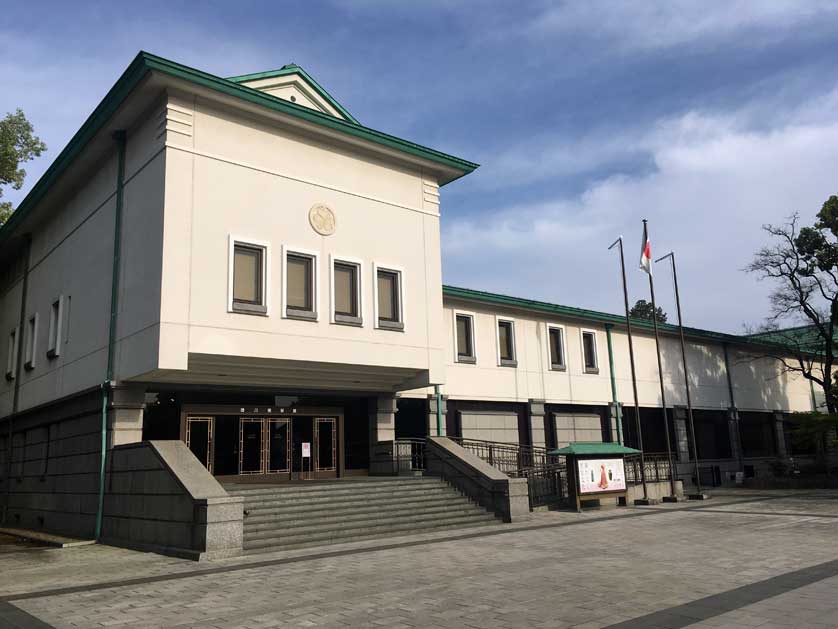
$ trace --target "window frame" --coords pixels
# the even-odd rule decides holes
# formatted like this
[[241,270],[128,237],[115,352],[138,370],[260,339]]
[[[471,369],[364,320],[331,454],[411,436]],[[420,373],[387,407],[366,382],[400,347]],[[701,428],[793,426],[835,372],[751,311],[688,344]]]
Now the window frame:
[[[592,329],[580,328],[581,356],[583,373],[588,374],[598,374],[600,371],[599,360],[598,337],[597,331]],[[587,363],[585,353],[585,334],[589,334],[593,336],[594,360],[595,366],[591,368],[587,367]]]
[[[507,317],[495,316],[495,329],[496,343],[498,366],[514,368],[518,366],[517,355],[517,344],[515,334],[516,323],[514,319]],[[506,323],[510,324],[510,333],[511,349],[512,359],[507,359],[502,357],[500,338],[500,327],[502,323]]]
[[48,331],[48,346],[46,354],[48,359],[53,359],[59,356],[61,351],[63,325],[64,295],[59,295],[58,299],[52,302],[50,306],[50,317]]
[[[403,332],[405,328],[405,284],[404,270],[398,266],[378,263],[374,262],[372,266],[373,272],[373,289],[374,321],[376,329]],[[397,279],[397,292],[398,303],[395,305],[398,312],[398,317],[396,321],[386,320],[382,320],[379,313],[379,308],[378,275],[379,271],[396,275]]]
[[[330,255],[330,296],[331,300],[330,317],[330,322],[334,324],[355,326],[359,327],[363,327],[363,292],[362,288],[363,266],[363,260],[345,256]],[[336,311],[336,279],[335,269],[336,265],[355,266],[356,281],[355,294],[357,310],[357,316],[350,316]]]
[[[549,370],[554,371],[567,371],[567,365],[566,330],[564,325],[547,323],[547,357]],[[560,334],[561,354],[561,363],[553,363],[551,336],[551,331],[556,331]]]
[[[319,275],[320,269],[319,252],[297,247],[282,245],[282,268],[281,272],[282,278],[282,318],[295,320],[315,322],[319,321],[320,305],[320,286]],[[305,257],[311,260],[311,289],[312,311],[289,307],[287,294],[288,290],[288,256]]]
[[[231,313],[264,316],[270,316],[270,288],[271,284],[270,277],[270,244],[266,241],[230,235],[228,247],[228,298],[227,311]],[[235,265],[235,251],[237,246],[254,249],[260,249],[262,253],[261,258],[261,283],[262,303],[258,304],[236,301],[234,297]]]
[[37,348],[37,341],[39,322],[39,313],[35,312],[34,314],[27,318],[26,324],[24,362],[24,368],[28,371],[34,370],[36,366]]
[[[459,310],[453,310],[453,328],[454,350],[454,361],[457,363],[473,365],[477,363],[476,334],[475,326],[476,324],[476,313]],[[457,325],[458,317],[464,317],[470,319],[469,332],[471,348],[471,355],[460,355],[459,340]]]
[[7,362],[5,375],[6,381],[11,381],[15,379],[17,370],[20,336],[20,326],[18,325],[11,329],[7,336],[8,343],[7,350]]

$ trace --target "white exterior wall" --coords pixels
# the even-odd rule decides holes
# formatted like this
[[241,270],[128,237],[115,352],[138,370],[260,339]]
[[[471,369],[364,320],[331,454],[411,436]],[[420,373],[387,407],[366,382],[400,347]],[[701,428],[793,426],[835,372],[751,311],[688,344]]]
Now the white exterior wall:
[[[445,329],[448,339],[446,350],[447,380],[442,392],[451,399],[522,402],[532,399],[558,404],[606,405],[612,401],[606,332],[604,324],[586,324],[485,305],[446,299],[444,310]],[[811,394],[808,381],[794,374],[782,374],[777,362],[766,358],[751,360],[746,353],[730,348],[730,361],[733,380],[735,405],[742,410],[811,411]],[[687,357],[691,378],[692,406],[705,409],[726,409],[731,406],[722,344],[687,340]],[[654,335],[634,330],[633,337],[640,406],[655,407],[661,404]],[[667,406],[686,405],[686,400],[679,340],[676,336],[663,335],[660,340]],[[614,328],[612,337],[618,398],[623,405],[633,405],[627,334]],[[457,363],[454,320],[456,312],[474,315],[475,364]],[[514,320],[518,366],[514,367],[499,366],[496,335],[497,317]],[[558,326],[564,329],[566,370],[551,370],[547,334],[548,326]],[[581,337],[582,330],[596,331],[599,373],[585,373]],[[431,391],[425,389],[408,395],[425,395]]]
[[[176,119],[184,121],[178,134],[169,133],[167,144],[160,370],[186,370],[195,354],[396,368],[427,372],[431,383],[444,379],[438,193],[437,183],[417,169],[400,168],[357,151],[349,151],[280,126],[275,122],[258,120],[195,99],[171,97],[168,108]],[[228,312],[228,251],[230,236],[267,244],[269,250],[268,289],[268,317]],[[282,300],[283,248],[318,254],[317,287],[318,322],[283,319]],[[331,323],[330,261],[330,257],[361,261],[362,328]],[[402,270],[404,332],[376,329],[374,317],[374,265]],[[327,204],[336,214],[336,233],[321,237],[309,224],[308,210],[317,203]],[[241,375],[243,381],[252,383],[259,370],[253,362],[252,372]]]
[[[38,313],[35,366],[31,371],[21,369],[19,411],[102,384],[106,376],[117,171],[116,144],[104,163],[92,165],[87,179],[60,207],[56,207],[32,235],[26,318]],[[163,161],[162,143],[155,141],[157,121],[148,117],[137,129],[129,131],[126,156],[123,216],[123,242],[116,354],[116,378],[123,379],[138,375],[156,363],[156,341],[148,343],[159,317],[159,244],[162,225]],[[9,329],[18,324],[23,278],[0,300],[0,324],[5,332],[0,345],[5,366]],[[64,300],[60,355],[51,360],[47,356],[51,304],[61,296]],[[0,381],[0,417],[11,412],[14,382]]]

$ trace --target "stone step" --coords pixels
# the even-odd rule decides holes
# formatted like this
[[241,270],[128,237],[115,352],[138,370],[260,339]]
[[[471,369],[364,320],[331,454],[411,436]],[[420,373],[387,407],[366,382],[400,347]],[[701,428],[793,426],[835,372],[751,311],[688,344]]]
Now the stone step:
[[500,523],[493,515],[488,513],[480,514],[474,515],[445,518],[427,521],[421,527],[412,522],[393,524],[383,526],[334,529],[315,533],[308,531],[291,535],[277,535],[255,538],[244,537],[244,552],[255,552],[269,548],[282,549],[299,548],[307,546],[322,545],[408,534],[418,534],[435,531],[446,528],[462,528],[474,526],[484,526]]
[[313,536],[321,534],[340,534],[347,531],[363,531],[388,530],[393,527],[404,527],[421,529],[423,525],[439,521],[455,519],[464,519],[495,518],[492,514],[480,509],[470,509],[463,513],[458,513],[449,515],[444,513],[416,514],[395,518],[385,516],[347,522],[337,519],[318,524],[307,523],[291,526],[281,526],[252,531],[249,526],[244,528],[243,537],[245,541],[274,537]]
[[228,494],[239,496],[257,495],[265,493],[302,493],[333,490],[343,488],[350,488],[354,491],[364,488],[393,487],[401,485],[434,485],[440,483],[440,479],[435,477],[421,476],[419,477],[384,477],[379,480],[327,480],[303,481],[266,486],[257,484],[250,486],[246,484],[226,484],[225,488]]
[[401,522],[420,521],[425,518],[475,514],[475,509],[473,505],[461,504],[447,504],[419,510],[412,508],[391,508],[387,506],[383,506],[377,510],[358,514],[321,514],[314,516],[307,515],[280,519],[276,518],[265,518],[255,521],[248,517],[245,524],[244,532],[245,536],[251,536],[264,531],[283,531],[290,532],[295,529],[304,529],[312,531],[328,525],[334,525],[338,527],[364,524],[373,526],[378,522],[397,521]]
[[456,490],[447,486],[433,486],[420,489],[416,487],[409,490],[371,493],[357,493],[341,492],[332,494],[328,492],[311,496],[304,496],[266,495],[259,498],[245,499],[243,507],[247,510],[287,506],[297,504],[337,504],[341,502],[355,501],[378,502],[411,498],[422,496],[444,496],[448,495],[461,496]]
[[435,490],[442,488],[450,488],[446,483],[438,482],[405,483],[391,483],[371,485],[361,484],[346,484],[325,486],[309,489],[292,489],[276,488],[269,490],[254,490],[250,492],[242,492],[229,494],[244,498],[245,503],[270,499],[284,499],[303,498],[307,500],[319,496],[366,495],[376,496],[384,494],[399,494]]
[[[379,513],[383,509],[400,509],[421,511],[431,508],[444,505],[453,506],[459,506],[463,504],[463,497],[453,493],[449,495],[433,495],[393,501],[383,504],[374,501],[356,500],[341,501],[333,503],[300,503],[268,508],[249,508],[244,524],[262,521],[279,521],[291,518],[328,516],[334,514],[346,514]],[[466,504],[473,504],[469,500]]]

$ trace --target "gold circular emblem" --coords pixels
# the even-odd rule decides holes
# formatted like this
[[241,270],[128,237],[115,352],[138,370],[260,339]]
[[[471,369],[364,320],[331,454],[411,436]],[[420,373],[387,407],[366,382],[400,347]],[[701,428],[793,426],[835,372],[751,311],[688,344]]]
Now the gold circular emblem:
[[331,208],[324,204],[316,204],[309,210],[309,220],[312,227],[318,234],[325,236],[330,236],[335,232],[336,226],[336,222],[335,215]]

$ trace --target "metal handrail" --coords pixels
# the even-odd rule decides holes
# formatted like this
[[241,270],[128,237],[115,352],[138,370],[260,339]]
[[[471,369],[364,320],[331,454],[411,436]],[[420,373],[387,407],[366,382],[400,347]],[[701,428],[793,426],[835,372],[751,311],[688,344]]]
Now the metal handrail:
[[[644,453],[643,459],[645,476],[647,482],[658,482],[671,480],[673,471],[670,466],[669,456],[665,453]],[[641,459],[639,454],[626,455],[624,459],[626,479],[627,485],[636,485],[641,483],[641,475],[640,471],[641,463]],[[674,472],[674,479],[678,480],[677,468]]]
[[510,477],[527,479],[530,510],[537,506],[563,501],[567,496],[567,484],[566,461],[565,456],[549,454],[546,447],[454,437],[448,437],[466,450],[474,454]]
[[563,465],[564,457],[549,454],[547,448],[538,446],[522,445],[506,442],[497,442],[457,437],[448,437],[450,439],[496,468],[511,476],[523,476],[522,472],[529,469]]
[[[394,449],[396,470],[402,470],[402,463],[409,464],[409,471],[425,471],[425,448],[426,444],[425,439],[404,438],[394,439]],[[405,465],[406,470],[408,465]]]

